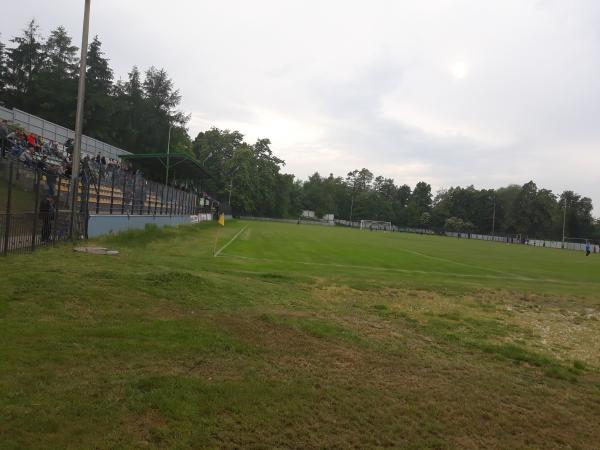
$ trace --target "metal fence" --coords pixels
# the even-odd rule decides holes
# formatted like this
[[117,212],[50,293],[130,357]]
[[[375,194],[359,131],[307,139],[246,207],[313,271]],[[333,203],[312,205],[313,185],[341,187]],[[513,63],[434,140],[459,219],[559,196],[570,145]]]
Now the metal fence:
[[[29,132],[40,136],[48,140],[63,144],[69,139],[74,139],[75,136],[74,131],[17,109],[8,109],[0,106],[0,120],[8,120],[21,126]],[[100,154],[108,158],[118,159],[122,155],[131,153],[124,150],[105,143],[96,139],[84,135],[82,138],[82,152],[90,156],[94,156]]]
[[191,215],[197,212],[200,203],[198,195],[177,188],[145,179],[140,173],[127,171],[90,161],[84,164],[84,169],[81,182],[86,189],[87,195],[86,201],[90,214],[118,214],[141,215]]
[[[0,254],[5,255],[9,253],[31,251],[40,246],[46,246],[62,240],[85,238],[87,233],[87,222],[88,212],[85,203],[78,201],[70,206],[68,199],[69,179],[59,176],[49,178],[55,190],[50,196],[48,190],[48,177],[42,171],[27,167],[15,160],[0,158]],[[82,193],[78,198],[84,198],[82,189],[78,186],[78,191]]]
[[98,214],[142,215],[192,215],[210,208],[199,196],[180,189],[147,180],[138,173],[132,173],[117,169],[109,170],[103,165],[90,162],[83,164],[83,170],[73,190],[75,195],[70,196],[71,180],[50,170],[43,170],[34,164],[28,165],[10,157],[0,157],[0,255],[18,252],[31,251],[40,246],[48,246],[60,241],[87,238],[89,215]]

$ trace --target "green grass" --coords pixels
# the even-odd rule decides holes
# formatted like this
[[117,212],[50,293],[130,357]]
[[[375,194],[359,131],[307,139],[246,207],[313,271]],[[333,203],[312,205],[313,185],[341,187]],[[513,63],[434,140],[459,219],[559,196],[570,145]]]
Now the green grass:
[[[272,223],[229,221],[222,230],[213,224],[133,231],[90,242],[120,250],[118,257],[73,253],[68,245],[0,260],[0,449],[37,448],[404,448],[419,449],[524,448],[596,448],[600,438],[600,256],[566,251],[427,236]],[[215,258],[212,254],[218,229],[217,249],[225,245],[246,225],[246,229]]]

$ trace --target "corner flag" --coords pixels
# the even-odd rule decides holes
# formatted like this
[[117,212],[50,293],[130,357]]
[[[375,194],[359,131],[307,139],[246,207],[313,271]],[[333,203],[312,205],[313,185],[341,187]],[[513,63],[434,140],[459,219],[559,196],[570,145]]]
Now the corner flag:
[[220,213],[219,219],[218,220],[218,224],[220,224],[222,226],[226,225],[225,224],[225,217],[224,213]]

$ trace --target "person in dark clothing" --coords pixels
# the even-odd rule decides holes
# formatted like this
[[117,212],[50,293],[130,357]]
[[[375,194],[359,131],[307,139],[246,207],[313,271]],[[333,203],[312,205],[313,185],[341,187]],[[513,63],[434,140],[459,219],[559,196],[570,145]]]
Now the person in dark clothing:
[[58,170],[55,166],[51,165],[48,165],[45,172],[47,187],[48,195],[53,197],[55,194],[55,187],[57,179],[57,174]]
[[7,123],[6,119],[5,121],[4,119],[0,125],[0,152],[3,157],[8,146],[8,138],[9,132]]
[[54,199],[51,195],[47,195],[40,204],[39,211],[39,216],[42,221],[42,229],[41,238],[42,242],[49,242],[51,234],[52,228],[52,221],[54,220],[55,210]]
[[73,139],[70,138],[65,142],[64,146],[66,151],[68,155],[72,155],[74,150],[74,143]]

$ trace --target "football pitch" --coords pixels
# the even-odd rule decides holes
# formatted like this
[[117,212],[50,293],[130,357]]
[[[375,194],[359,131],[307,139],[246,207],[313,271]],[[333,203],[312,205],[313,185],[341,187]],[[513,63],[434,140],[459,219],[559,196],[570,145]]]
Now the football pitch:
[[120,250],[118,257],[73,253],[68,245],[0,260],[0,448],[343,448],[476,449],[597,448],[600,437],[600,255],[443,237],[258,221],[230,221],[220,230],[215,223],[126,233],[92,242]]

